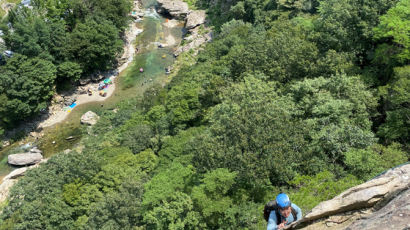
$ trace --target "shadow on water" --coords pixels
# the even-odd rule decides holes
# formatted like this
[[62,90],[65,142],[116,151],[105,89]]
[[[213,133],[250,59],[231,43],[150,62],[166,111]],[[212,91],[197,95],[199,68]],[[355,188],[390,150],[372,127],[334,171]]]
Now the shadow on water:
[[[67,117],[64,121],[44,130],[44,136],[38,140],[30,140],[28,137],[25,141],[34,142],[43,152],[44,157],[48,158],[54,154],[68,149],[72,149],[81,139],[83,135],[86,135],[86,128],[80,124],[80,117],[86,112],[91,110],[98,114],[104,110],[113,109],[118,102],[132,98],[142,94],[147,88],[156,83],[162,84],[166,81],[165,68],[173,64],[174,60],[173,53],[175,47],[158,48],[158,44],[163,41],[165,36],[172,35],[176,40],[178,45],[182,37],[183,23],[173,28],[168,28],[162,25],[166,21],[153,10],[157,0],[143,0],[143,7],[147,9],[146,14],[143,21],[137,23],[138,28],[143,28],[144,32],[138,35],[136,41],[136,46],[139,50],[130,66],[125,70],[115,79],[116,89],[112,96],[103,102],[91,102],[86,104],[78,105]],[[7,165],[7,155],[25,151],[20,148],[18,142],[0,151],[0,179],[14,169],[14,167]],[[145,69],[142,73],[138,70],[141,68]]]

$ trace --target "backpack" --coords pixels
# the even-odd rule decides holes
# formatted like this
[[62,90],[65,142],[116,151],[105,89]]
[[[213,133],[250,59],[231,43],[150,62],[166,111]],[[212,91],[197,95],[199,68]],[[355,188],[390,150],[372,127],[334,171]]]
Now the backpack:
[[[277,221],[280,222],[281,222],[281,216],[279,212],[279,208],[275,200],[271,200],[265,205],[264,210],[264,219],[268,222],[271,211],[275,211]],[[291,208],[291,213],[293,216],[293,217],[295,221],[297,217],[297,213],[296,210],[292,207]],[[278,222],[277,224],[279,224]]]

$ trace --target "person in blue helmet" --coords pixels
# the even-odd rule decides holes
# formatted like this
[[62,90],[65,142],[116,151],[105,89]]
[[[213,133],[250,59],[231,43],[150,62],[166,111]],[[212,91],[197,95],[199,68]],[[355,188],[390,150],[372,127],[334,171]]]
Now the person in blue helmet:
[[300,208],[295,204],[292,203],[287,195],[283,193],[280,193],[276,198],[276,205],[274,209],[270,212],[268,221],[267,230],[275,230],[284,228],[285,226],[302,218],[302,212]]

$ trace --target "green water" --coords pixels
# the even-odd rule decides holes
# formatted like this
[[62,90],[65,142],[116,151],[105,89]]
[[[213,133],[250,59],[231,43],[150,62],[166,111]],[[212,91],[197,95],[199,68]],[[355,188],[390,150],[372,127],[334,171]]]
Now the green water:
[[[152,12],[153,17],[144,17],[143,21],[136,23],[138,27],[144,30],[136,39],[136,46],[139,50],[131,64],[115,79],[116,89],[112,96],[103,102],[94,102],[78,105],[67,117],[64,121],[46,129],[45,134],[42,138],[36,141],[27,137],[23,142],[34,142],[43,152],[44,157],[47,158],[66,149],[72,149],[81,139],[83,135],[87,135],[85,128],[80,123],[80,117],[89,110],[99,113],[104,110],[113,109],[118,102],[141,95],[149,87],[154,84],[166,82],[165,68],[173,64],[174,61],[173,52],[176,47],[158,48],[158,42],[163,42],[165,36],[172,34],[178,44],[182,36],[182,24],[173,28],[168,28],[163,26],[165,19]],[[15,143],[0,152],[0,179],[15,168],[7,165],[7,156],[21,151],[21,143]],[[142,5],[147,9],[152,8],[156,2],[155,0],[145,0]],[[74,137],[68,141],[65,139],[70,136]],[[141,68],[145,69],[143,73],[138,70]]]

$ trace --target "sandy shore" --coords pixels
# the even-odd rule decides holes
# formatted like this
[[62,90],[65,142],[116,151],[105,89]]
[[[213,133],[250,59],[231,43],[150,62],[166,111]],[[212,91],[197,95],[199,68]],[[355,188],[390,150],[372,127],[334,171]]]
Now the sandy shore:
[[[126,32],[126,43],[124,47],[124,52],[121,58],[122,59],[127,61],[117,68],[118,73],[124,71],[133,60],[135,53],[134,41],[135,41],[137,35],[141,33],[143,30],[138,28],[133,21],[129,28]],[[91,97],[87,94],[81,94],[77,96],[76,102],[77,106],[83,104],[94,102],[99,102],[104,101],[110,97],[114,93],[115,89],[115,80],[116,76],[113,75],[108,77],[113,82],[106,88],[107,96],[103,97],[99,95],[98,87],[98,83],[95,83],[87,85],[86,88],[90,88],[92,92]],[[43,128],[51,126],[60,122],[64,121],[71,111],[75,109],[75,107],[72,109],[68,109],[64,107],[60,107],[55,111],[46,119],[38,124],[36,128]]]

